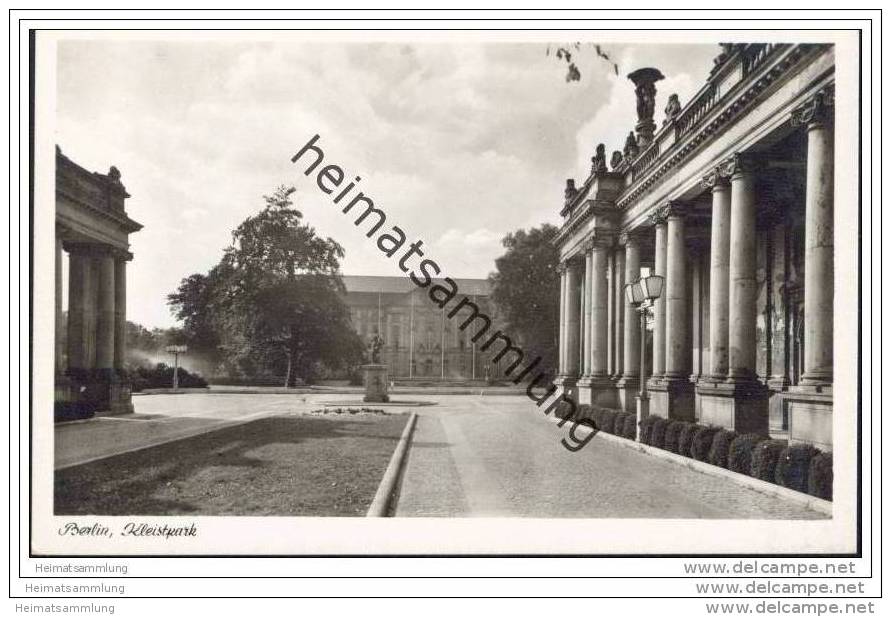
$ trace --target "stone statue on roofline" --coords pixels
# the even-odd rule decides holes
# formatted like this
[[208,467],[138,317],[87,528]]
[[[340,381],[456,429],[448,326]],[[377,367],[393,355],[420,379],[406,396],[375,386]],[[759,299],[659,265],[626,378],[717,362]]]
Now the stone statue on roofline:
[[577,195],[578,191],[575,185],[575,180],[571,178],[566,180],[566,185],[564,193],[565,202],[569,202],[571,200]]
[[630,131],[626,139],[623,152],[625,160],[630,161],[634,159],[638,154],[639,150],[636,137],[634,131]]
[[681,105],[677,94],[670,94],[665,110],[665,118],[663,122],[663,125],[673,122],[679,114],[681,110]]
[[608,172],[607,167],[605,151],[605,146],[601,142],[596,148],[596,152],[592,159],[592,173],[596,175]]
[[621,151],[615,150],[612,154],[610,162],[610,166],[613,171],[617,170],[617,168],[621,166],[623,161],[623,156]]

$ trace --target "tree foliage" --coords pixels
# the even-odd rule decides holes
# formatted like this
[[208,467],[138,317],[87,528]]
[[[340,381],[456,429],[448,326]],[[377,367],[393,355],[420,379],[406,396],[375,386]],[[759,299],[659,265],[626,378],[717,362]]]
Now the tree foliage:
[[220,261],[208,274],[194,274],[183,279],[177,291],[168,296],[168,302],[184,325],[184,332],[193,344],[217,349],[234,372],[244,375],[284,375],[284,385],[293,386],[299,378],[310,381],[321,365],[336,369],[350,365],[361,359],[362,343],[351,327],[348,310],[342,300],[343,285],[339,273],[339,262],[345,252],[333,239],[319,237],[313,228],[302,221],[303,216],[290,199],[293,190],[280,187],[270,196],[264,196],[265,205],[259,213],[244,220],[232,233],[232,244],[226,248]]
[[542,356],[541,369],[555,371],[557,366],[559,299],[559,253],[553,241],[558,230],[554,225],[544,224],[539,227],[511,232],[501,242],[507,251],[496,260],[496,272],[490,275],[493,301],[509,335],[520,341],[527,356]]

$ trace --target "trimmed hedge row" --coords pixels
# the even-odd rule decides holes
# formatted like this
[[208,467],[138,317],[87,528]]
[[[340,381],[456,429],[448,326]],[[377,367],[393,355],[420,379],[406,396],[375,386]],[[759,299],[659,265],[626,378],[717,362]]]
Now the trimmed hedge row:
[[[807,444],[789,445],[787,441],[773,439],[753,433],[739,434],[731,430],[652,415],[640,422],[640,442],[678,454],[828,500],[832,500],[833,469],[831,452],[823,452]],[[585,420],[599,430],[631,440],[637,438],[637,414],[587,405],[578,405],[572,418],[573,405],[561,401],[555,409],[555,416],[568,420]]]

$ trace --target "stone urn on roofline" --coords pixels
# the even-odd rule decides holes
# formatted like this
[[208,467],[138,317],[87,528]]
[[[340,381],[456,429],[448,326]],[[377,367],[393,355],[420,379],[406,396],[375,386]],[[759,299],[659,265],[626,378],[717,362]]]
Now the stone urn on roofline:
[[364,383],[365,393],[363,399],[364,402],[388,402],[388,366],[380,363],[380,351],[383,344],[383,340],[378,334],[374,334],[371,339],[367,350],[369,363],[362,366],[364,378]]
[[635,84],[636,106],[638,121],[635,127],[637,134],[637,146],[642,149],[652,142],[656,127],[653,117],[655,109],[655,101],[656,91],[655,82],[664,79],[664,75],[657,69],[649,67],[636,70],[626,76]]

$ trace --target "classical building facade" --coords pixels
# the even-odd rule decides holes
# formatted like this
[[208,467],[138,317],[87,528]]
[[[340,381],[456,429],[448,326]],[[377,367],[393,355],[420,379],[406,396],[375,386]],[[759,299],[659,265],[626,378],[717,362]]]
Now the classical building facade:
[[[430,301],[427,290],[418,288],[407,276],[342,276],[346,290],[345,301],[350,310],[352,322],[358,334],[367,342],[376,334],[384,340],[380,355],[381,362],[388,365],[391,377],[434,381],[495,379],[504,376],[504,368],[501,364],[513,360],[509,356],[496,363],[490,361],[498,349],[480,350],[485,338],[475,343],[471,339],[478,326],[471,326],[463,330],[459,327],[463,318],[448,318],[448,308],[444,311]],[[482,312],[494,318],[494,310],[489,300],[490,286],[486,279],[454,279],[461,292],[478,305]]]
[[[133,411],[129,385],[123,373],[126,324],[126,264],[133,256],[129,251],[128,235],[143,227],[127,216],[124,203],[129,196],[120,180],[120,172],[112,166],[107,174],[91,172],[71,161],[57,147],[56,156],[55,312],[56,317],[55,382],[55,399],[57,408],[80,404],[97,411],[120,413]],[[68,257],[67,326],[63,313],[63,255]],[[60,336],[67,327],[67,337]]]
[[[644,68],[629,75],[637,96],[637,122],[622,151],[613,152],[608,169],[604,147],[597,147],[590,175],[579,185],[568,179],[562,211],[563,223],[557,239],[561,254],[560,385],[577,401],[635,411],[640,383],[640,332],[638,312],[625,300],[624,285],[639,278],[643,267],[664,277],[664,290],[654,306],[651,326],[652,375],[648,381],[650,413],[832,448],[833,373],[834,51],[832,45],[724,44],[705,83],[690,102],[671,97],[660,127],[654,120],[656,85],[663,77],[657,69]],[[858,204],[845,204],[854,213]]]

